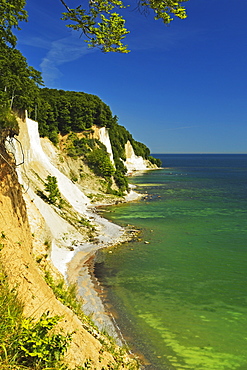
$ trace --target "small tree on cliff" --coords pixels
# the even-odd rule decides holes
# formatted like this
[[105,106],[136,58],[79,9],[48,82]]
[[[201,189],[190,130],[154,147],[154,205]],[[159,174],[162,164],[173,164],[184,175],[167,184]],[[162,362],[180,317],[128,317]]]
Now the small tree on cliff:
[[110,179],[113,174],[114,174],[115,170],[112,164],[109,156],[108,153],[104,152],[104,150],[99,149],[95,149],[86,156],[89,167],[93,169],[94,173],[107,179]]
[[58,188],[57,184],[57,180],[56,177],[48,175],[46,179],[47,182],[45,184],[45,190],[48,194],[48,201],[52,204],[56,205],[61,199],[61,195]]

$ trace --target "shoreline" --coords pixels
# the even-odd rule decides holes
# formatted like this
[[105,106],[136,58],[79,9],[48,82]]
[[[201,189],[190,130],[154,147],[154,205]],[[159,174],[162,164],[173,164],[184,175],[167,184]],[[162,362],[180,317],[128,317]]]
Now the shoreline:
[[99,249],[89,255],[82,253],[78,252],[73,260],[68,265],[68,280],[69,284],[76,284],[78,290],[78,294],[83,301],[82,308],[84,313],[89,316],[100,331],[107,332],[115,341],[120,346],[127,345],[127,344],[110,308],[106,304],[104,300],[106,296],[105,290],[96,277],[94,273],[95,260],[97,257],[97,253]]
[[[68,250],[68,259],[65,259],[66,268],[64,277],[69,284],[75,284],[78,290],[78,295],[83,302],[82,305],[82,309],[85,314],[91,318],[99,330],[107,332],[110,336],[114,338],[117,344],[121,346],[127,344],[114,318],[114,316],[104,303],[102,298],[104,294],[104,290],[97,279],[94,274],[94,266],[98,251],[102,249],[115,247],[131,240],[136,236],[138,230],[124,228],[98,215],[96,210],[90,212],[90,216],[94,218],[94,222],[102,228],[98,233],[96,243],[83,243],[72,254]],[[144,195],[131,190],[130,194],[125,198],[125,202],[140,200]],[[99,207],[106,206],[106,205],[99,206]]]

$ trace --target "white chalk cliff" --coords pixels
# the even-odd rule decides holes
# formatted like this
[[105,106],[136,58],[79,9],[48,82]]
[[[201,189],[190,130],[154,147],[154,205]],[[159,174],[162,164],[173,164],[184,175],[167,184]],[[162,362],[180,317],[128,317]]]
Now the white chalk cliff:
[[[25,165],[37,172],[43,177],[44,174],[54,176],[56,177],[58,185],[60,192],[73,208],[78,212],[82,214],[86,211],[87,206],[90,202],[89,198],[83,194],[73,182],[66,176],[59,171],[51,162],[48,156],[44,152],[41,143],[38,130],[38,123],[26,117],[26,121],[20,124],[20,133],[19,137],[22,143],[23,153],[20,151],[20,147],[17,144],[16,149],[16,157],[19,162],[22,160],[22,156],[24,153]],[[18,171],[19,176],[21,171]]]
[[[52,238],[52,252],[51,256],[54,264],[63,275],[65,275],[67,262],[71,259],[75,252],[61,249],[64,247],[67,248],[72,245],[80,247],[80,243],[84,242],[83,247],[87,249],[88,245],[77,231],[57,214],[52,207],[41,199],[37,194],[38,189],[42,190],[47,177],[49,175],[56,177],[59,190],[62,196],[72,208],[76,212],[84,218],[97,225],[98,237],[98,244],[105,245],[117,238],[122,234],[122,229],[118,226],[101,217],[92,211],[90,200],[78,186],[74,183],[53,164],[58,156],[56,149],[47,139],[40,139],[38,131],[38,123],[28,118],[24,121],[20,120],[19,124],[20,132],[18,137],[18,141],[13,140],[11,145],[9,145],[8,150],[13,152],[17,164],[23,164],[17,167],[19,181],[22,185],[25,192],[25,198],[26,202],[31,201],[36,207],[45,221],[46,226],[50,231]],[[44,152],[43,147],[49,152],[49,156]],[[41,141],[45,144],[42,148]]]
[[134,150],[129,140],[127,142],[125,145],[126,162],[125,160],[124,163],[124,164],[127,169],[127,173],[131,173],[134,171],[142,171],[150,169],[152,167],[151,163],[147,160],[140,156],[137,156],[134,152]]
[[99,139],[106,147],[108,153],[110,157],[111,162],[114,164],[114,162],[112,148],[109,136],[108,129],[104,127],[103,127],[99,129]]
[[[132,146],[129,139],[125,145],[125,153],[126,159],[124,162],[124,164],[127,169],[127,173],[129,174],[133,172],[134,171],[143,171],[157,166],[153,166],[149,161],[144,159],[143,157],[139,156],[136,155]],[[113,153],[111,144],[109,136],[108,129],[104,127],[100,128],[93,126],[94,132],[94,137],[100,140],[106,147],[108,153],[113,164],[114,165]]]

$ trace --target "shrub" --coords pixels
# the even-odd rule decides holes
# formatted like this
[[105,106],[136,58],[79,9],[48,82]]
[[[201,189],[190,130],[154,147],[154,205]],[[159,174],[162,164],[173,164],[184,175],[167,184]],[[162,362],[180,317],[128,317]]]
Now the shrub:
[[68,287],[63,279],[59,279],[58,281],[54,281],[54,280],[51,275],[47,270],[45,273],[45,280],[47,284],[51,287],[57,299],[61,301],[62,303],[68,307],[76,314],[80,314],[81,312],[81,303],[77,300],[76,295],[76,286],[74,285],[69,285]]
[[8,107],[3,104],[2,106],[1,103],[1,95],[0,97],[0,130],[8,130],[13,132],[17,134],[19,129],[18,128],[18,124],[15,116]]
[[109,178],[114,174],[115,170],[111,162],[109,155],[105,152],[100,149],[96,149],[92,151],[87,155],[87,160],[89,167],[93,169],[93,170],[96,174],[105,178]]
[[152,157],[153,156],[149,156],[148,159],[152,164],[155,164],[159,167],[163,166],[162,165],[162,161],[160,159]]
[[18,363],[31,367],[43,367],[54,366],[59,362],[61,357],[65,352],[71,340],[72,334],[69,334],[65,336],[60,333],[55,333],[51,334],[49,333],[60,320],[60,316],[49,317],[45,313],[36,324],[30,319],[23,319],[21,325],[21,332],[17,343]]
[[16,354],[15,350],[13,348],[13,344],[18,341],[18,333],[20,333],[21,324],[22,320],[22,313],[23,309],[16,299],[16,295],[14,291],[9,289],[6,277],[4,273],[0,267],[0,360],[3,361],[8,362],[9,358],[14,358]]
[[49,317],[45,314],[35,323],[32,319],[24,318],[22,305],[18,301],[15,291],[10,289],[8,285],[6,276],[0,265],[0,368],[8,370],[33,369],[39,369],[50,367],[54,369],[61,369],[60,364],[61,357],[66,351],[71,340],[72,334],[63,335],[57,332],[55,334],[52,330],[61,318],[57,316]]

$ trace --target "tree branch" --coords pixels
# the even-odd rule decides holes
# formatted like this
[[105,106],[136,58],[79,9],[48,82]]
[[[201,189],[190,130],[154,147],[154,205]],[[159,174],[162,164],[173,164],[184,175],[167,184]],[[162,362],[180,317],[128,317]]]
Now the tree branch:
[[60,0],[63,5],[64,5],[68,12],[71,12],[71,10],[64,1],[65,0]]

